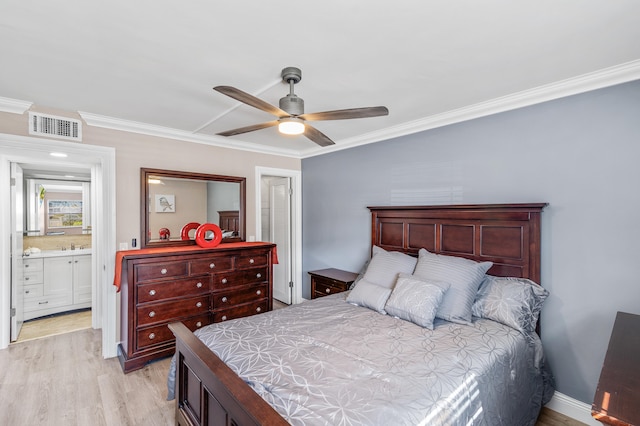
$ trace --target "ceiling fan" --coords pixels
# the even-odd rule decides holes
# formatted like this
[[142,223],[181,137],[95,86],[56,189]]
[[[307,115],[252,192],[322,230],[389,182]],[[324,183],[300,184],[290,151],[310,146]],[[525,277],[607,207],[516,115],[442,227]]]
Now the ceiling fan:
[[275,115],[278,119],[271,121],[257,124],[217,133],[222,136],[231,136],[272,127],[277,125],[280,132],[286,134],[295,135],[304,134],[307,138],[321,146],[327,146],[335,144],[331,139],[309,124],[308,121],[336,120],[386,116],[389,112],[387,108],[382,106],[346,109],[304,114],[304,101],[294,93],[294,85],[301,81],[301,69],[294,67],[288,67],[283,69],[281,74],[282,80],[290,86],[290,93],[279,100],[279,107],[270,104],[252,95],[230,86],[217,86],[213,89],[245,104]]

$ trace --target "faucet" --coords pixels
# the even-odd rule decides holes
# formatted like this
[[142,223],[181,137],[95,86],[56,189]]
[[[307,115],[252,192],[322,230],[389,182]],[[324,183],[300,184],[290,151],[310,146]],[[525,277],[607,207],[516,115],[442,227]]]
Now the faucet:
[[71,243],[70,248],[71,250],[75,250],[75,244],[73,243]]

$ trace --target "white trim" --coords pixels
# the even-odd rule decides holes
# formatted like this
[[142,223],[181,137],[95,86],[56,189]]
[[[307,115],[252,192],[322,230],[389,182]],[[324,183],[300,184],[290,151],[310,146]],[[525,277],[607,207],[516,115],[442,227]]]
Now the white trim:
[[594,426],[599,426],[603,425],[591,416],[591,405],[582,402],[556,391],[548,404],[544,405],[548,408],[559,413],[586,424]]
[[293,234],[292,238],[293,242],[292,250],[293,256],[293,280],[294,284],[292,302],[294,304],[303,302],[302,293],[302,195],[301,197],[302,186],[301,171],[296,170],[272,168],[256,166],[255,171],[255,206],[256,228],[255,232],[261,232],[262,225],[261,220],[261,180],[263,176],[287,177],[291,178],[291,186],[293,190],[292,203],[292,230]]
[[[110,147],[81,145],[76,143],[39,138],[0,134],[0,182],[9,182],[8,171],[11,162],[41,164],[45,167],[53,163],[79,167],[92,168],[92,178],[97,177],[92,183],[92,191],[95,195],[95,210],[98,215],[94,226],[92,272],[95,280],[96,298],[96,314],[103,317],[91,320],[93,326],[102,326],[102,353],[105,358],[116,356],[117,352],[116,329],[116,293],[113,285],[115,242],[115,149]],[[10,276],[6,273],[11,269],[5,266],[11,255],[9,240],[10,228],[10,203],[1,203],[0,208],[0,281],[0,350],[9,346],[10,299],[9,301]],[[9,185],[0,185],[0,199],[9,200]],[[48,154],[52,151],[63,151],[68,154],[67,158],[55,160]]]
[[338,144],[323,148],[316,147],[306,152],[301,154],[302,158],[311,157],[358,146],[399,137],[491,115],[553,100],[640,79],[640,59],[630,62],[572,78],[508,95],[498,98],[446,112],[367,134],[342,140]]
[[288,157],[299,158],[298,153],[287,149],[266,146],[234,139],[232,143],[226,137],[197,134],[187,131],[160,126],[99,115],[87,112],[77,111],[88,125],[98,127],[165,138],[179,140],[231,149],[254,152],[277,155]]
[[33,105],[32,102],[23,101],[4,97],[0,97],[0,111],[3,112],[18,114],[22,114],[29,109]]
[[[191,132],[78,111],[88,125],[160,137],[182,140],[227,148],[298,158],[306,158],[420,132],[524,107],[640,79],[640,59],[630,62],[508,95],[476,104],[434,115],[377,131],[338,141],[338,143],[329,147],[316,147],[300,150],[293,150],[266,146],[248,142],[235,138],[232,145],[227,138],[198,134]],[[0,98],[0,109],[2,105],[2,98]]]

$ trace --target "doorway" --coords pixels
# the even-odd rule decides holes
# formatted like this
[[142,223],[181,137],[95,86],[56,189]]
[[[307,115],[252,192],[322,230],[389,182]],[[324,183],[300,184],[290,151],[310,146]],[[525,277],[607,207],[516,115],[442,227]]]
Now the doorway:
[[[94,287],[92,266],[91,185],[91,169],[87,167],[74,167],[67,165],[49,165],[11,162],[12,183],[11,188],[12,222],[11,273],[11,342],[40,337],[91,327],[92,323],[92,304],[95,299],[92,295]],[[85,311],[80,315],[70,314],[79,311]]]
[[[92,327],[102,329],[102,355],[106,358],[115,357],[117,352],[116,329],[116,317],[117,311],[115,290],[111,284],[113,280],[115,244],[115,149],[107,147],[4,134],[0,134],[0,183],[0,199],[10,200],[10,163],[27,163],[47,166],[91,168],[92,216],[92,249],[91,270],[93,287],[92,292]],[[10,203],[0,204],[0,350],[8,347],[10,341],[11,303],[11,208]],[[67,154],[67,158],[51,157],[51,152],[63,152]]]
[[276,243],[279,263],[274,265],[273,276],[274,287],[273,292],[275,301],[279,301],[286,304],[294,304],[302,302],[301,252],[301,198],[300,194],[301,184],[300,171],[256,167],[256,227],[259,240]]

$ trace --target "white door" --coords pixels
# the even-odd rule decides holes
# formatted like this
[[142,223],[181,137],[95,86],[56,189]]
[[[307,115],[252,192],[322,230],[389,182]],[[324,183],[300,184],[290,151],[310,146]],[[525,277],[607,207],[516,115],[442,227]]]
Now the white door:
[[271,178],[269,182],[270,204],[269,202],[270,215],[270,241],[277,244],[278,259],[279,263],[274,265],[273,272],[273,290],[275,299],[287,304],[291,304],[292,300],[291,241],[291,186],[289,178]]
[[23,257],[24,206],[23,191],[23,176],[22,169],[17,163],[11,163],[11,269],[11,331],[10,341],[17,341],[24,320],[23,287],[24,278]]

